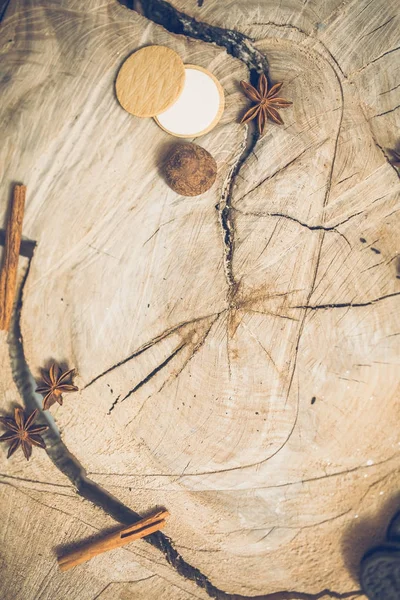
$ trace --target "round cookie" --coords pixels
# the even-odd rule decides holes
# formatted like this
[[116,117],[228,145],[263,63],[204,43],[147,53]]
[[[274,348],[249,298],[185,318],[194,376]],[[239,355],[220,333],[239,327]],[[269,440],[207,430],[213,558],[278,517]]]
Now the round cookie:
[[196,196],[205,192],[212,186],[215,181],[217,173],[217,165],[215,160],[210,153],[203,148],[193,143],[180,143],[175,146],[164,165],[164,173],[167,184],[177,193],[184,196]]
[[172,49],[164,46],[148,46],[137,51],[127,58],[121,67],[118,73],[115,86],[117,98],[123,108],[128,112],[139,117],[152,117],[162,113],[177,101],[184,88],[185,78],[185,70],[183,62],[179,55]]

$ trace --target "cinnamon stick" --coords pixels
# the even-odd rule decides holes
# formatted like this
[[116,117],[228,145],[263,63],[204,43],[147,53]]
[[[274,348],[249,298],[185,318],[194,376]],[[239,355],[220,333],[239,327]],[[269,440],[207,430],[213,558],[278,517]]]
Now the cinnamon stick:
[[166,517],[170,514],[165,510],[157,513],[150,517],[145,518],[126,528],[110,534],[102,539],[90,543],[85,546],[73,551],[69,552],[58,558],[59,569],[64,572],[102,553],[125,545],[133,541],[144,537],[161,529],[166,523]]
[[13,200],[7,223],[3,262],[0,274],[0,329],[4,330],[8,330],[11,318],[14,301],[17,277],[18,264],[22,233],[22,225],[24,213],[26,189],[25,185],[15,185],[13,193]]

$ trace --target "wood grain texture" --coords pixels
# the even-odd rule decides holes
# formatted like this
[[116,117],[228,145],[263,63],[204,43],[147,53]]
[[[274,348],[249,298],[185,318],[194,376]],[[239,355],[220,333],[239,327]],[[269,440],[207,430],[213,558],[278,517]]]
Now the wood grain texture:
[[123,64],[118,73],[116,81],[116,95],[122,107],[128,112],[138,117],[152,117],[166,111],[179,97],[183,89],[185,80],[185,71],[181,57],[172,49],[165,46],[148,46],[133,53]]
[[[383,537],[388,522],[398,505],[399,439],[394,425],[399,420],[400,292],[398,242],[400,184],[386,156],[398,139],[400,89],[396,64],[398,3],[380,1],[272,2],[194,2],[174,0],[174,6],[214,25],[235,28],[255,40],[247,43],[269,59],[271,79],[285,82],[285,93],[294,103],[283,127],[268,124],[266,134],[246,158],[247,129],[236,122],[247,105],[237,84],[249,76],[243,61],[227,56],[224,49],[167,32],[112,1],[91,4],[92,11],[72,1],[56,7],[43,1],[31,9],[29,3],[11,3],[1,32],[5,74],[1,115],[6,142],[0,150],[3,186],[20,177],[30,189],[24,226],[25,234],[38,243],[24,288],[21,323],[24,351],[33,375],[50,358],[77,366],[79,391],[51,410],[68,448],[78,459],[91,479],[140,514],[162,504],[172,513],[165,530],[179,553],[224,593],[286,599],[280,592],[295,590],[289,600],[315,594],[326,600],[342,594],[359,599],[358,563],[365,550]],[[215,187],[197,199],[180,198],[166,186],[157,169],[172,139],[151,120],[137,122],[118,105],[113,93],[114,76],[126,54],[145,43],[173,46],[186,63],[198,64],[213,72],[225,88],[227,107],[219,126],[199,141],[217,160],[219,172]],[[152,548],[141,542],[135,558],[147,571],[118,582],[92,565],[103,586],[100,597],[157,597],[158,577],[167,577],[173,598],[205,597],[206,592],[176,574]],[[37,455],[31,466],[43,475],[31,477],[20,462],[8,464],[8,476],[47,482],[56,468]],[[33,599],[50,565],[35,561],[21,599]],[[105,515],[84,502],[84,519],[104,521]],[[80,518],[80,501],[67,499],[70,519]],[[6,545],[8,556],[24,552],[10,534]],[[43,533],[43,547],[51,546],[58,525]],[[125,573],[125,549],[112,565]],[[12,402],[6,375],[2,375],[7,402]],[[244,162],[236,179],[231,179],[243,156]],[[73,597],[63,587],[60,599]]]

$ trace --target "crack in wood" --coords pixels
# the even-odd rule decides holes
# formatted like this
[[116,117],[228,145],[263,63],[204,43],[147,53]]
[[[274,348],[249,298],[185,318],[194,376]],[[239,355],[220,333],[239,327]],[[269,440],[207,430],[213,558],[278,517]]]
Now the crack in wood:
[[113,402],[110,407],[107,413],[107,416],[109,416],[115,407],[118,403],[120,398],[120,395],[118,395],[116,399]]
[[211,313],[211,314],[199,317],[186,321],[180,323],[166,330],[157,336],[154,337],[132,353],[132,354],[111,366],[88,382],[82,389],[84,390],[91,386],[98,380],[114,370],[140,355],[153,346],[173,334],[178,332],[179,330],[188,325],[205,320],[221,313]]
[[[174,373],[165,380],[159,388],[156,393],[160,393],[163,389],[172,379],[176,379],[183,371],[204,344],[214,324],[218,319],[221,314],[226,311],[222,311],[221,313],[217,313],[216,318],[212,322],[210,326],[201,340],[194,346],[193,350],[190,354],[184,361],[180,368]],[[151,397],[150,394],[144,401],[141,407],[138,412],[133,419],[126,422],[125,427],[128,427],[139,415],[142,411],[146,403]],[[112,407],[108,413],[108,415],[116,403],[117,403],[118,399],[113,403]],[[186,344],[185,342],[181,347],[182,350]],[[179,348],[174,353],[175,356],[178,352]],[[165,367],[165,360],[164,365]]]
[[266,217],[271,217],[282,218],[290,220],[311,231],[316,231],[320,230],[328,232],[334,232],[341,236],[351,248],[351,245],[346,236],[336,228],[346,223],[355,217],[361,215],[364,211],[358,212],[348,217],[342,221],[332,226],[316,225],[310,225],[292,216],[277,212],[259,212],[243,211],[234,207],[231,209],[245,216]]
[[386,22],[360,37],[359,40],[371,35],[377,31],[381,29],[391,22],[395,17],[396,16],[393,16],[386,21]]
[[391,92],[400,87],[400,84],[399,84],[385,91],[378,94],[378,96],[384,95]]
[[222,28],[198,21],[194,18],[178,10],[164,0],[141,0],[136,2],[134,9],[151,21],[163,27],[169,32],[180,35],[185,35],[191,38],[218,45],[224,47],[229,54],[245,63],[251,70],[255,70],[259,73],[264,72],[268,77],[269,67],[266,56],[256,48],[251,38],[240,32],[235,30]]
[[373,59],[359,69],[351,73],[351,75],[358,74],[365,70],[367,68],[372,64],[378,61],[384,57],[390,54],[399,50],[400,50],[400,46],[397,47],[392,49],[388,51],[386,51],[374,59]]
[[[147,383],[159,372],[186,346],[186,342],[181,344],[165,359],[158,365],[146,376],[127,393],[120,401],[121,403],[126,400]],[[118,398],[113,404],[108,413],[109,414],[118,402]]]
[[316,151],[324,144],[330,139],[326,137],[326,139],[316,146],[310,146],[306,148],[301,152],[297,156],[286,163],[271,175],[267,176],[255,185],[255,186],[245,193],[235,201],[235,204],[242,201],[243,199],[251,194],[259,188],[265,183],[270,181],[273,179],[281,172],[297,162],[297,160],[303,156],[311,150]]
[[393,112],[399,108],[400,108],[400,104],[393,108],[378,114],[372,116],[371,119],[372,119],[386,115],[392,112]]

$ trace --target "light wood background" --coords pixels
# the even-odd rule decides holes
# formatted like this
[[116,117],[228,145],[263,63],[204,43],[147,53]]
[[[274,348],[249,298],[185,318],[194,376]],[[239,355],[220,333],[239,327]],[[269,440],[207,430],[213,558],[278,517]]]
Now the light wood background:
[[[237,123],[247,105],[238,82],[249,77],[248,64],[217,45],[175,34],[113,0],[74,1],[10,0],[1,29],[1,217],[4,222],[11,183],[19,180],[28,186],[24,236],[37,244],[32,258],[22,258],[19,291],[23,296],[11,331],[0,338],[0,398],[2,414],[17,404],[34,405],[27,368],[35,378],[51,358],[77,367],[80,390],[50,410],[57,432],[48,437],[49,454],[35,448],[29,464],[20,453],[7,462],[5,445],[1,451],[1,597],[5,600],[113,600],[259,597],[268,600],[362,599],[356,570],[364,550],[383,538],[388,521],[398,507],[400,351],[399,175],[388,160],[398,140],[400,110],[399,5],[396,0],[257,1],[173,0],[174,7],[206,23],[243,32],[249,52],[268,57],[272,81],[284,81],[283,95],[295,104],[282,113],[286,126],[268,125],[266,133],[247,157],[245,147],[252,133]],[[121,63],[134,50],[148,44],[164,44],[176,50],[185,61],[211,70],[225,88],[226,110],[218,127],[198,141],[216,157],[220,174],[211,191],[195,199],[179,197],[165,185],[158,168],[173,140],[151,120],[136,119],[122,109],[114,96],[114,81]],[[116,513],[104,506],[104,493],[113,495],[122,515],[125,506],[141,514],[163,505],[172,513],[166,530],[169,564],[161,551],[143,541],[109,553],[64,575],[57,571],[56,555],[60,548],[114,526]],[[230,253],[220,216],[225,209],[232,246]],[[97,487],[88,501],[83,471]],[[172,549],[188,564],[179,575]]]

